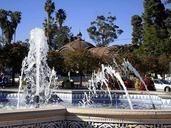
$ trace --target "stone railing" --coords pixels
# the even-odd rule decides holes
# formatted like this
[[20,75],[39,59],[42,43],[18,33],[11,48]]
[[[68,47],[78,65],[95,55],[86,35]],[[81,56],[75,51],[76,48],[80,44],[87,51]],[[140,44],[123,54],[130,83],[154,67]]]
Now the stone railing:
[[25,109],[17,110],[1,110],[0,115],[0,128],[170,128],[171,126],[171,110],[166,110],[168,111],[162,110],[122,110],[110,109],[106,109],[98,108],[100,109],[90,108],[74,108],[54,107],[52,107],[47,108],[31,109],[23,110]]

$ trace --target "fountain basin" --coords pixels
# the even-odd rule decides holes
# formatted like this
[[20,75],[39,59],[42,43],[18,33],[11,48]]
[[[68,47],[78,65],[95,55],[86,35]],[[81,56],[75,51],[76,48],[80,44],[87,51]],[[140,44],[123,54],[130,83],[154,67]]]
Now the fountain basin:
[[[122,90],[113,90],[111,91],[112,101],[112,105],[111,107],[111,102],[109,97],[108,94],[103,91],[99,91],[101,90],[97,91],[97,96],[92,98],[94,102],[95,103],[90,106],[86,106],[89,107],[102,107],[122,109],[129,109],[128,101],[126,96]],[[58,102],[59,99],[60,103],[56,105],[58,106],[61,102],[63,105],[64,106],[69,106],[76,105],[76,108],[78,104],[81,107],[79,104],[82,99],[83,99],[85,91],[86,92],[88,93],[88,90],[54,90],[53,93],[53,100]],[[129,91],[130,97],[133,104],[134,109],[152,109],[150,98],[146,93],[145,91]],[[156,109],[166,109],[171,108],[171,97],[168,93],[160,92],[150,92],[151,97],[156,107]],[[10,106],[11,105],[14,110],[17,102],[18,95],[17,92],[17,90],[2,90],[4,91],[0,91],[0,107],[3,108],[3,106],[9,106],[8,109]],[[19,97],[22,97],[22,93],[20,93],[21,96]],[[53,104],[56,104],[56,102],[53,102]]]
[[61,107],[57,107],[40,108],[34,109],[9,110],[1,111],[0,112],[0,127],[22,127],[27,128],[31,127],[54,128],[111,128],[115,127],[124,128],[170,128],[171,126],[171,110],[117,110],[113,109],[95,108],[67,108]]

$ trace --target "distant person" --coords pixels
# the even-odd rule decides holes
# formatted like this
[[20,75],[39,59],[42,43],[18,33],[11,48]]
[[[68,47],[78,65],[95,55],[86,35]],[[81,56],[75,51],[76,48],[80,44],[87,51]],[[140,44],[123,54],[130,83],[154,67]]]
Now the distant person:
[[146,84],[149,91],[156,91],[153,80],[152,79],[150,74],[149,74],[145,75],[145,76],[144,80]]
[[131,80],[127,78],[124,80],[124,83],[127,89],[133,88],[133,86],[134,82]]
[[[154,83],[151,78],[150,74],[146,74],[144,78],[144,81],[146,85],[148,90],[151,91],[156,91],[154,84]],[[141,86],[141,90],[146,90],[145,88],[145,84],[144,86],[142,82]]]
[[145,86],[141,81],[141,84],[139,90],[144,91],[146,90]]
[[[141,80],[140,82],[139,78],[136,77],[135,79],[135,83],[134,84],[135,90],[141,90]],[[144,90],[144,89],[143,88],[143,90]]]

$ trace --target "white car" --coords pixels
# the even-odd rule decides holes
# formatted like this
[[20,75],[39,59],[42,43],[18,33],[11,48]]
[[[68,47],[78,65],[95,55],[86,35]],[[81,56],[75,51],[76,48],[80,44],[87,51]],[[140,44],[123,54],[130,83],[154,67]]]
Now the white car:
[[171,85],[168,81],[164,80],[154,79],[156,80],[153,80],[156,90],[160,90],[161,92],[161,90],[166,92],[170,92],[171,90]]

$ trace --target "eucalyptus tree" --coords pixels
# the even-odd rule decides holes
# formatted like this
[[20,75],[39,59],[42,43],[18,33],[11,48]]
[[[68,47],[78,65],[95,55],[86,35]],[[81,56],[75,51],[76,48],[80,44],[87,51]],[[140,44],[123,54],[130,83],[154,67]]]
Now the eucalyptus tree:
[[101,16],[97,16],[95,21],[91,22],[91,24],[89,28],[87,30],[91,39],[95,42],[97,46],[107,46],[116,39],[117,39],[119,35],[124,31],[118,28],[120,27],[115,24],[116,17],[114,16],[110,16],[106,17],[102,15]]

